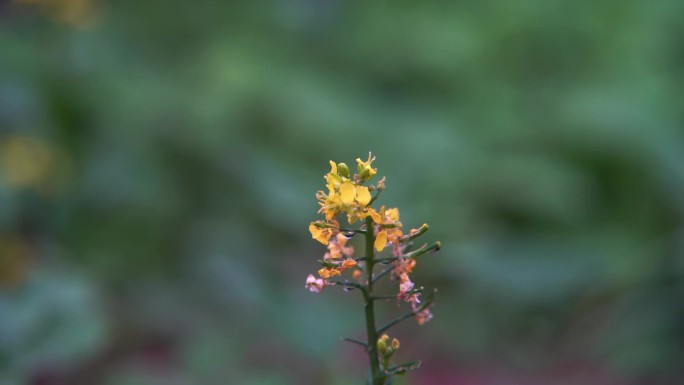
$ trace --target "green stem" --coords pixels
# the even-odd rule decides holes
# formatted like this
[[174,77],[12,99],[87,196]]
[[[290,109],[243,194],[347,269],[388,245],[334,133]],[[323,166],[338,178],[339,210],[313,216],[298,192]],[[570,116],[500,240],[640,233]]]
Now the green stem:
[[402,237],[403,238],[399,241],[402,243],[408,242],[420,236],[426,232],[427,232],[429,228],[427,224],[423,224],[418,230],[418,231],[411,235]]
[[434,250],[435,251],[439,251],[441,248],[441,242],[437,241],[432,245],[428,247],[429,246],[424,246],[412,252],[405,254],[404,258],[415,258],[422,255]]
[[374,241],[373,222],[371,217],[367,217],[366,220],[365,246],[366,250],[366,278],[367,284],[365,290],[363,291],[365,304],[365,312],[367,335],[367,339],[369,347],[369,361],[371,373],[371,385],[384,385],[385,381],[384,373],[380,369],[380,365],[378,356],[377,345],[378,338],[375,321],[373,294],[373,270],[375,262],[374,255]]
[[374,197],[369,201],[368,206],[369,206],[377,200],[380,195],[382,191],[383,190],[378,190],[378,191]]

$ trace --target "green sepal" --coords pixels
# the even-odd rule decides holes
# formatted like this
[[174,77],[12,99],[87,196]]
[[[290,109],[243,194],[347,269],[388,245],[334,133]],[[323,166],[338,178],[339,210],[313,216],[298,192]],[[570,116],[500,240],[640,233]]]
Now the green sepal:
[[323,266],[327,268],[334,268],[338,267],[338,265],[334,263],[324,260],[318,260],[319,263]]

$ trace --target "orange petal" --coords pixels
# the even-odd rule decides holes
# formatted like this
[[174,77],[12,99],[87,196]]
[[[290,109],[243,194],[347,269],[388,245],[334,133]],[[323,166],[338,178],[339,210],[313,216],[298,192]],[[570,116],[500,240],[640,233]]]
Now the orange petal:
[[350,258],[347,258],[342,264],[342,265],[345,269],[348,268],[353,267],[357,265],[357,262],[354,260]]

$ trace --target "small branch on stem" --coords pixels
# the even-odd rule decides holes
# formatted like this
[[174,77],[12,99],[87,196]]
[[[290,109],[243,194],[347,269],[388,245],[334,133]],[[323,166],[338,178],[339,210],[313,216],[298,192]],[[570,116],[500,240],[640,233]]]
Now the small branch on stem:
[[384,270],[372,278],[372,282],[374,283],[381,279],[383,277],[388,274],[394,270],[394,266],[392,266]]
[[398,296],[394,295],[381,295],[379,296],[374,296],[370,298],[373,300],[389,300],[393,299],[396,300]]
[[412,252],[408,253],[403,257],[408,258],[415,258],[419,256],[427,253],[434,250],[435,251],[439,251],[441,248],[441,242],[438,241],[429,247],[425,245],[418,249]]
[[410,241],[422,235],[426,232],[428,231],[429,227],[427,224],[423,224],[418,230],[418,231],[408,235],[408,236],[403,237],[400,241],[401,243],[405,243]]
[[402,321],[409,318],[414,316],[424,310],[428,308],[434,301],[434,292],[429,298],[425,299],[423,303],[416,310],[399,317],[379,328],[377,331],[378,334],[381,334]]
[[327,282],[335,285],[339,285],[344,287],[355,288],[364,291],[366,288],[366,286],[359,283],[348,281],[347,280],[343,281],[335,281],[331,280]]
[[345,337],[341,337],[341,341],[342,340],[355,344],[362,346],[364,349],[368,349],[368,345],[367,343],[353,338]]

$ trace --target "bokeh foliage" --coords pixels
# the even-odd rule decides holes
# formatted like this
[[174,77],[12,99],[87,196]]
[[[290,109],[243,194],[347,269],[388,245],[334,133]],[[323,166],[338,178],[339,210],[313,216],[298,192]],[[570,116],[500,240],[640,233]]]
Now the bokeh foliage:
[[251,2],[24,0],[4,4],[0,9],[0,295],[0,383],[203,384],[355,384],[363,375],[363,356],[336,339],[363,331],[358,300],[345,293],[312,296],[303,289],[304,279],[322,253],[305,230],[317,211],[313,192],[322,187],[328,159],[350,162],[372,150],[388,187],[382,202],[400,207],[405,227],[431,223],[430,235],[443,241],[443,252],[418,264],[416,281],[440,287],[434,320],[428,329],[405,324],[399,330],[403,348],[410,346],[427,364],[405,384],[549,383],[662,384],[681,383],[684,339],[684,94],[684,3],[677,1],[548,2],[544,1],[415,2],[295,1]]

